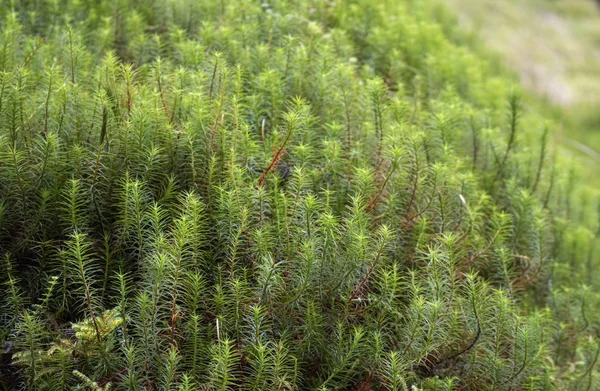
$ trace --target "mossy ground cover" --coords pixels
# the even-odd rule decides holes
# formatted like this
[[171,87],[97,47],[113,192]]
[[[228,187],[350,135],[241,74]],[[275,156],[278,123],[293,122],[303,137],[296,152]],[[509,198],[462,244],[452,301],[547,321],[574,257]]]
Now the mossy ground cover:
[[450,9],[455,12],[462,27],[471,30],[479,39],[479,45],[497,54],[497,61],[513,69],[526,88],[544,97],[546,101],[543,112],[551,111],[558,122],[564,122],[561,137],[568,143],[572,140],[585,144],[596,152],[600,150],[600,117],[597,110],[600,100],[600,77],[598,71],[600,67],[600,4],[595,0],[542,0],[520,1],[516,0],[498,1],[444,0]]
[[458,45],[437,1],[268,1],[52,1],[3,2],[0,54],[0,299],[1,383],[5,389],[174,390],[594,390],[600,385],[597,363],[600,353],[597,237],[599,232],[598,193],[583,176],[581,164],[551,141],[557,125],[529,109],[518,88],[467,47]]

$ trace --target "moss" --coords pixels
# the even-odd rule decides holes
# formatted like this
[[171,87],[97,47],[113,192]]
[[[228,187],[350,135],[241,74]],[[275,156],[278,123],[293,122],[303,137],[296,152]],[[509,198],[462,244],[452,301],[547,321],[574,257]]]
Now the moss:
[[584,178],[584,164],[554,144],[550,131],[557,126],[530,110],[515,87],[474,51],[455,43],[453,17],[442,17],[438,2],[303,1],[134,1],[20,2],[2,8],[2,43],[0,50],[0,201],[1,301],[0,338],[8,344],[7,365],[0,370],[9,387],[44,389],[322,389],[491,389],[594,389],[598,378],[597,262],[598,193]]

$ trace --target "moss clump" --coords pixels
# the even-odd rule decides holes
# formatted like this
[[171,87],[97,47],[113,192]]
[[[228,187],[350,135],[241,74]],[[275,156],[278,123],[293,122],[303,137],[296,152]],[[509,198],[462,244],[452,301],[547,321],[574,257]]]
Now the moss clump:
[[0,82],[0,207],[1,297],[0,340],[7,341],[0,376],[8,389],[230,390],[311,389],[447,390],[594,389],[598,387],[598,280],[595,275],[598,222],[596,190],[586,185],[576,160],[551,142],[551,126],[527,110],[518,93],[477,56],[446,38],[453,25],[440,25],[442,10],[435,2],[365,1],[202,1],[97,1],[8,1],[1,7]]

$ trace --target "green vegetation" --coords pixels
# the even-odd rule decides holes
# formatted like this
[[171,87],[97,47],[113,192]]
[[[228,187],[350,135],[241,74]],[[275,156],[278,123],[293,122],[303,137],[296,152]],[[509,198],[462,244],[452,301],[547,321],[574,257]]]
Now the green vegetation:
[[443,0],[458,13],[462,26],[467,26],[476,33],[487,49],[492,49],[498,56],[498,61],[515,70],[523,84],[530,90],[543,96],[549,104],[541,109],[545,112],[553,110],[552,115],[562,124],[561,139],[573,139],[584,143],[596,151],[600,151],[600,116],[597,111],[600,100],[600,78],[597,73],[600,68],[600,3],[595,0],[506,0],[502,1],[486,0]]
[[437,1],[357,0],[338,1],[276,0],[265,3],[247,0],[30,1],[4,1],[0,10],[0,306],[0,383],[6,389],[53,390],[512,390],[592,390],[600,388],[600,285],[596,249],[600,227],[598,191],[584,181],[582,165],[551,140],[558,125],[529,111],[519,89],[458,41],[454,20]]

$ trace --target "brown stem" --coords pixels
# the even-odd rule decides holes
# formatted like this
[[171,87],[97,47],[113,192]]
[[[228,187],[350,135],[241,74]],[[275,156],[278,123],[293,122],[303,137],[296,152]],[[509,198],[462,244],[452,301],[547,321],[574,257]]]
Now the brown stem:
[[290,138],[292,133],[291,128],[287,134],[281,146],[276,151],[270,163],[264,171],[259,179],[258,183],[258,187],[263,186],[265,181],[268,174],[278,163]]

